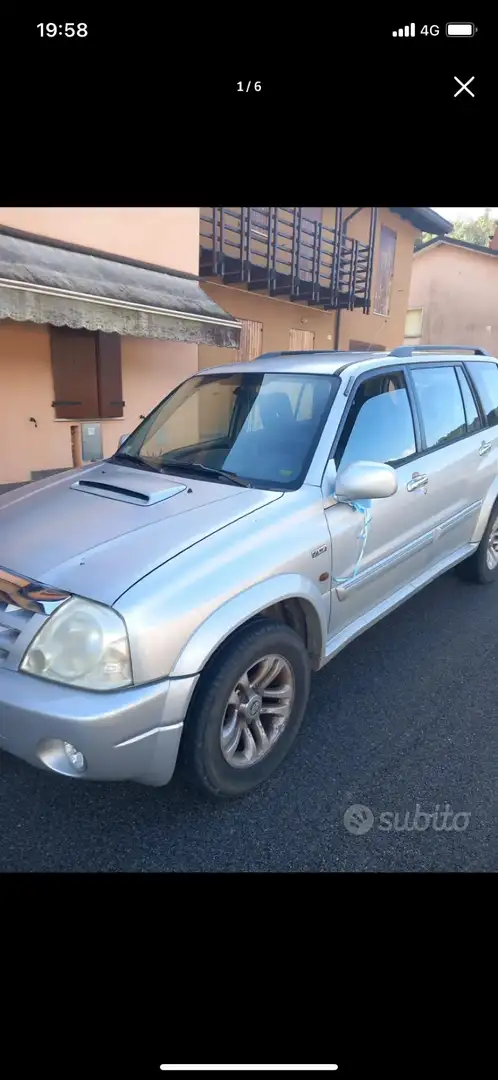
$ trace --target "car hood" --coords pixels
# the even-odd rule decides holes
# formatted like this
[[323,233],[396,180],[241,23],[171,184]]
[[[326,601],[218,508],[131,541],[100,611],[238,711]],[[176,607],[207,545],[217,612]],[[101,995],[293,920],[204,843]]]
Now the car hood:
[[106,462],[67,472],[14,490],[0,497],[0,566],[31,579],[111,605],[134,583],[183,551],[248,514],[281,497],[281,492],[256,490],[208,480],[165,474]]

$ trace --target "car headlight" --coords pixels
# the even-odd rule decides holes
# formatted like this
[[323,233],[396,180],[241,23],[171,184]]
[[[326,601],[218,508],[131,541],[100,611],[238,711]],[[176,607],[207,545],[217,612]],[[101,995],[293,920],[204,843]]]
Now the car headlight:
[[125,624],[120,616],[113,610],[102,605],[78,598],[70,598],[48,619],[26,651],[20,666],[21,671],[57,682],[91,690],[105,691],[124,687],[133,684],[129,644]]

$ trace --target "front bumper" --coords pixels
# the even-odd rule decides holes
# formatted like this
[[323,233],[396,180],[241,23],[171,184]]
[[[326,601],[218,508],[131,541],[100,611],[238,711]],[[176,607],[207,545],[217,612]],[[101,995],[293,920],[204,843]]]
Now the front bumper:
[[[167,680],[157,684],[108,693],[95,693],[62,686],[18,672],[0,669],[0,748],[35,766],[76,778],[95,780],[135,780],[155,787],[167,784],[173,775],[185,716],[198,676]],[[82,773],[72,766],[64,751],[63,742],[70,743],[85,756],[86,768]]]

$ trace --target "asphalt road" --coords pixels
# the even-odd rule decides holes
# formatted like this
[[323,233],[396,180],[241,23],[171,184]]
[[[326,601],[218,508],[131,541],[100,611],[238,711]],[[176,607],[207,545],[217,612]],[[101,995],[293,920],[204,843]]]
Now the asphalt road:
[[[498,587],[471,586],[449,573],[351,645],[314,678],[307,721],[289,759],[267,785],[241,802],[218,805],[207,803],[175,780],[165,789],[149,789],[133,784],[106,785],[75,782],[40,772],[0,753],[0,871],[496,871],[498,867],[497,795],[498,763]],[[355,803],[368,809],[346,829],[343,815]],[[406,822],[413,827],[416,803],[425,814],[440,813],[436,820],[419,818],[417,828],[400,828]]]

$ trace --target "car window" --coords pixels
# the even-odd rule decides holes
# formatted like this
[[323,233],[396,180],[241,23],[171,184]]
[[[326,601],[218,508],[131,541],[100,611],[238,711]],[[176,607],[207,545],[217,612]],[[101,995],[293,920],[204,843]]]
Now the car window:
[[438,367],[425,366],[412,369],[412,376],[421,411],[427,449],[431,449],[442,446],[468,433],[462,397],[455,368],[450,366]]
[[199,375],[188,379],[162,401],[129,437],[120,450],[118,461],[123,462],[127,455],[166,470],[198,473],[203,469],[230,471],[250,485],[295,491],[303,482],[332,403],[341,384],[336,376],[302,372],[281,374],[253,370]]
[[413,419],[409,398],[402,374],[389,372],[363,381],[357,388],[334,456],[336,467],[343,467],[359,460],[377,461],[395,466],[416,453],[416,442]]
[[468,432],[473,433],[479,431],[482,425],[478,408],[467,378],[462,368],[456,368],[457,374],[464,403]]
[[480,363],[474,362],[470,362],[468,366],[471,376],[478,391],[489,426],[493,426],[498,424],[498,365],[488,362]]

